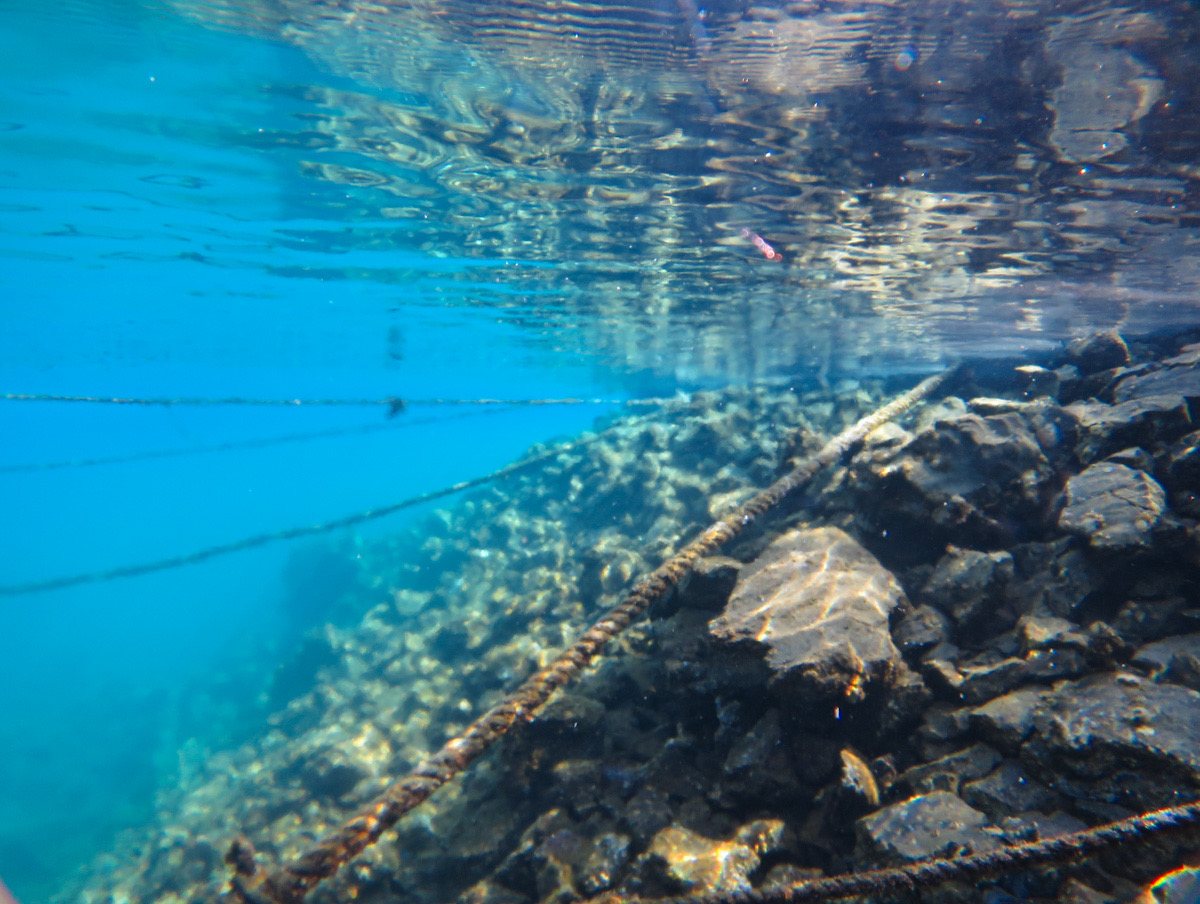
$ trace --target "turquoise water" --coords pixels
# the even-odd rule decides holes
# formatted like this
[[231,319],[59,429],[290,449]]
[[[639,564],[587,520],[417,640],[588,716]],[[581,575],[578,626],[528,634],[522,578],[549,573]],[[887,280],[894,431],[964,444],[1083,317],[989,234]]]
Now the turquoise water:
[[[813,14],[781,5],[712,4],[705,15],[673,0],[631,7],[510,5],[103,2],[21,3],[0,7],[0,384],[4,392],[151,398],[639,398],[762,379],[813,387],[856,375],[929,370],[956,356],[1039,352],[1099,326],[1149,330],[1195,322],[1199,124],[1195,9],[1167,4],[1133,12],[981,4],[957,37],[944,29],[942,9],[828,7]],[[358,537],[385,536],[422,509],[308,543],[282,543],[140,577],[0,598],[0,874],[24,902],[42,900],[124,828],[150,818],[155,788],[178,773],[183,742],[231,746],[262,712],[261,683],[307,628],[336,616],[298,588],[296,561],[352,555]],[[0,584],[9,586],[153,561],[260,534],[330,520],[495,471],[538,441],[577,434],[613,404],[503,408],[416,405],[389,421],[380,407],[126,406],[0,401]],[[206,447],[337,430],[339,435],[217,451]],[[179,454],[81,466],[80,461],[163,451]]]

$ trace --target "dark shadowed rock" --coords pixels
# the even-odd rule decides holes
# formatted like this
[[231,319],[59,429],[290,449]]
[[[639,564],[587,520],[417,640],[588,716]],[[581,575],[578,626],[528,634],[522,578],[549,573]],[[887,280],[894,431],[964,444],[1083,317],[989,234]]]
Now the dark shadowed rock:
[[981,736],[1005,752],[1014,753],[1032,732],[1034,728],[1034,714],[1050,692],[1041,688],[1021,688],[976,708],[970,712],[969,725]]
[[1200,344],[1186,347],[1180,355],[1164,360],[1163,366],[1127,376],[1118,383],[1113,393],[1114,401],[1120,403],[1131,399],[1163,395],[1182,395],[1194,406],[1200,399]]
[[1108,672],[1058,686],[1034,714],[1034,729],[1022,750],[1022,759],[1035,775],[1069,796],[1115,804],[1139,811],[1195,798],[1200,785],[1200,692],[1169,684],[1157,684],[1129,673]]
[[723,607],[736,584],[742,563],[735,559],[725,556],[713,556],[700,558],[693,566],[685,587],[680,593],[680,606],[714,611],[718,611]]
[[1066,353],[1068,360],[1084,374],[1088,374],[1127,365],[1130,360],[1129,349],[1124,339],[1115,331],[1111,330],[1074,340],[1067,346]]
[[723,613],[710,623],[710,631],[719,642],[764,648],[774,680],[799,680],[804,687],[843,698],[858,699],[871,682],[888,682],[904,665],[889,633],[889,616],[904,597],[897,580],[864,548],[838,528],[824,527],[791,531],[773,542],[755,562],[745,567]]
[[1028,404],[1019,410],[987,416],[969,413],[938,421],[895,449],[858,456],[852,461],[857,510],[864,536],[872,537],[873,548],[889,561],[913,562],[931,558],[948,543],[973,548],[996,546],[1044,530],[1044,499],[1055,485],[1056,461],[1066,455],[1075,423],[1060,407],[1044,404]]
[[1162,478],[1165,487],[1171,494],[1173,507],[1181,514],[1193,518],[1200,517],[1200,431],[1194,431],[1182,437],[1170,446],[1164,455],[1159,473]]
[[335,747],[296,758],[289,767],[279,770],[278,775],[282,781],[298,780],[301,786],[315,798],[337,799],[350,793],[367,774],[364,769]]
[[951,547],[939,561],[922,591],[924,601],[950,616],[958,626],[976,625],[984,621],[993,620],[1006,587],[1014,573],[1012,556],[1006,552],[987,553]]
[[1200,634],[1189,634],[1172,637],[1145,645],[1137,650],[1133,659],[1133,665],[1147,670],[1154,679],[1174,683],[1200,691]]
[[1173,441],[1190,428],[1192,423],[1187,402],[1181,394],[1169,394],[1134,398],[1116,405],[1110,405],[1093,400],[1075,403],[1064,409],[1075,418],[1079,426],[1079,436],[1075,451],[1083,462],[1091,462],[1110,455],[1131,444]]
[[984,814],[972,808],[956,795],[946,791],[935,791],[884,808],[859,820],[856,824],[859,856],[867,862],[899,863],[933,857],[991,850],[998,846],[998,838],[984,830],[987,820]]
[[733,744],[722,765],[722,777],[713,793],[713,798],[719,803],[724,800],[735,802],[746,799],[774,800],[786,795],[796,795],[796,777],[791,767],[785,746],[778,711],[770,708],[759,721]]
[[1031,811],[1049,811],[1057,804],[1058,798],[1045,786],[1027,776],[1020,764],[1013,760],[1005,760],[1000,766],[982,778],[964,784],[960,792],[965,802],[988,815],[994,821]]
[[1094,550],[1109,552],[1125,552],[1148,548],[1152,541],[1152,532],[1160,523],[1166,507],[1165,493],[1157,481],[1145,473],[1119,464],[1099,462],[1071,478],[1067,483],[1064,506],[1059,518],[1059,526],[1064,530],[1086,538]]
[[898,775],[894,782],[895,786],[905,792],[912,794],[929,793],[935,791],[947,791],[957,794],[961,784],[981,778],[989,773],[1001,762],[1002,758],[993,748],[983,744],[976,744],[930,762],[913,767]]
[[1016,576],[1008,588],[1007,595],[1015,611],[1032,615],[1053,615],[1069,618],[1093,596],[1104,589],[1104,580],[1080,548],[1082,542],[1074,538],[1062,538],[1054,542],[1024,544],[1013,548]]
[[949,620],[939,611],[931,606],[923,605],[907,613],[900,621],[893,632],[893,639],[906,654],[919,654],[947,640],[949,635]]

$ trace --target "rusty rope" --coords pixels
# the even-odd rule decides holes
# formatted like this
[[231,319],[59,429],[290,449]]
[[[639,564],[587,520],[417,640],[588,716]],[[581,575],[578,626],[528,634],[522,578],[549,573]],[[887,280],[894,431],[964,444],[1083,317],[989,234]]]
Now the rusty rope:
[[[939,858],[917,862],[906,866],[833,876],[769,889],[738,892],[712,892],[690,897],[656,898],[645,904],[798,904],[852,897],[910,892],[953,880],[975,880],[1041,864],[1081,860],[1122,844],[1142,842],[1161,834],[1187,829],[1200,822],[1200,801],[1157,810],[1089,829],[959,857]],[[643,899],[612,894],[601,897],[603,902],[635,904]]]
[[674,588],[698,560],[742,533],[746,528],[825,468],[842,458],[873,429],[903,413],[938,389],[958,368],[931,377],[847,429],[766,489],[759,492],[725,519],[717,521],[658,568],[638,582],[624,600],[584,632],[582,636],[547,667],[530,676],[517,690],[474,721],[467,729],[396,782],[366,808],[294,860],[268,870],[258,862],[250,841],[242,835],[233,840],[225,858],[235,871],[230,881],[233,900],[251,904],[299,904],[318,883],[336,873],[345,863],[379,840],[383,833],[475,761],[514,726],[529,721],[552,694],[597,658],[601,651],[653,602]]

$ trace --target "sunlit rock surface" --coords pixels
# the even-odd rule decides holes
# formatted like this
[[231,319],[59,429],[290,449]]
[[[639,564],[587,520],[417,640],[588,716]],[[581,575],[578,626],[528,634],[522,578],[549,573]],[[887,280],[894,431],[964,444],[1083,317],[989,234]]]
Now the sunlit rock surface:
[[777,680],[797,680],[828,695],[861,700],[868,682],[888,682],[904,665],[889,633],[889,615],[903,601],[903,592],[892,575],[859,544],[836,527],[789,532],[771,544],[752,565],[743,570],[723,613],[710,623],[711,634],[724,643],[760,645]]

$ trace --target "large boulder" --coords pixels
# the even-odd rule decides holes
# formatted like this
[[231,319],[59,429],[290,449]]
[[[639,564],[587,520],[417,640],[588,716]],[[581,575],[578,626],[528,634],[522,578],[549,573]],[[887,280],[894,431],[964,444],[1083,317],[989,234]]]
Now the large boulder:
[[905,666],[889,632],[889,616],[905,598],[898,581],[866,549],[839,528],[822,527],[790,531],[771,543],[756,561],[744,568],[723,612],[710,622],[710,633],[720,643],[749,646],[764,653],[772,674],[771,683],[795,681],[818,696],[858,702],[874,684],[888,685]]

